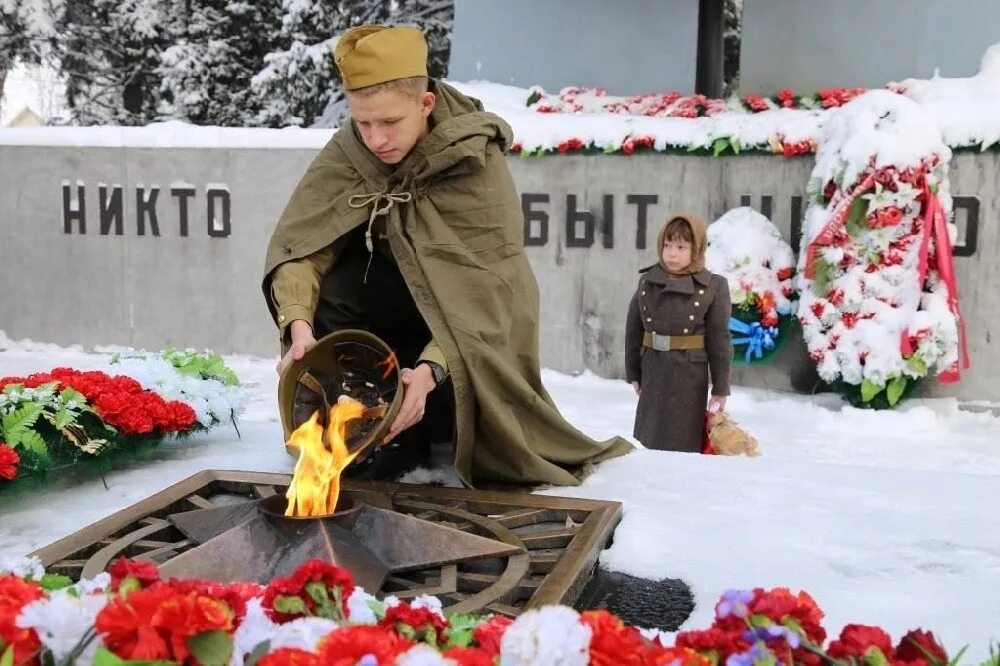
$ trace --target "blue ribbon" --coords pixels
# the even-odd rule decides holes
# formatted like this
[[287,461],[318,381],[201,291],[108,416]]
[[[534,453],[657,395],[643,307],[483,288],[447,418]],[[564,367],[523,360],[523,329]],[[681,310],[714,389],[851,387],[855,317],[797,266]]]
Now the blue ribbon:
[[746,345],[745,362],[749,364],[751,357],[762,358],[764,351],[774,349],[778,331],[778,327],[764,327],[759,322],[749,323],[730,317],[729,330],[744,337],[733,337],[732,342],[733,346]]

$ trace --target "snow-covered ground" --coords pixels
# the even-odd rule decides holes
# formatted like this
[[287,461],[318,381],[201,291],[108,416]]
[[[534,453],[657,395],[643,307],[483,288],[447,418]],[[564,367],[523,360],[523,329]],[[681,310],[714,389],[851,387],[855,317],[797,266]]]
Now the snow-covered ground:
[[[649,578],[679,577],[691,584],[698,606],[685,628],[708,626],[716,597],[726,588],[742,586],[782,586],[810,591],[827,613],[825,627],[834,632],[847,622],[880,624],[895,636],[912,627],[931,628],[954,651],[969,643],[965,664],[986,656],[990,640],[1000,640],[1000,421],[990,415],[962,412],[953,400],[913,401],[893,413],[875,413],[844,407],[832,396],[806,398],[738,388],[730,401],[730,413],[759,440],[763,456],[754,459],[713,457],[642,450],[605,464],[580,487],[541,490],[547,494],[621,500],[625,515],[601,563],[610,568]],[[291,472],[293,462],[284,451],[274,403],[277,382],[273,359],[227,357],[252,396],[241,424],[242,440],[229,427],[182,444],[166,444],[146,463],[107,476],[107,491],[100,480],[56,484],[39,493],[4,497],[0,515],[0,558],[28,553],[194,473],[207,468]],[[544,380],[568,420],[597,438],[630,433],[635,399],[627,384],[586,375],[571,377],[546,370]],[[103,366],[111,349],[92,351],[8,340],[0,334],[0,375],[20,374],[65,365],[85,368]],[[411,478],[442,477],[440,471]]]

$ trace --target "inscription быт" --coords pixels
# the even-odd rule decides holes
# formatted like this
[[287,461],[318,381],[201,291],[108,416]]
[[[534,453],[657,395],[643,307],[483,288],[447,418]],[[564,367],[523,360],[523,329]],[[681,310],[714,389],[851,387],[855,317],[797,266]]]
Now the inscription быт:
[[[599,241],[601,248],[610,249],[615,248],[616,232],[628,234],[624,239],[619,238],[618,242],[633,243],[637,250],[647,249],[650,233],[651,207],[659,203],[659,194],[626,194],[625,201],[627,206],[634,206],[634,215],[629,215],[621,229],[615,229],[615,194],[600,194],[595,198],[600,201],[599,211],[583,206],[577,194],[565,194],[565,247],[570,248],[591,248]],[[549,243],[552,217],[548,209],[555,197],[547,193],[527,192],[521,195],[522,210],[524,218],[524,245],[530,247],[544,246]],[[959,227],[959,237],[954,249],[955,257],[969,257],[976,252],[980,210],[979,198],[975,196],[953,196],[956,223]],[[790,228],[789,244],[795,249],[799,247],[801,236],[801,222],[806,209],[804,196],[794,195],[788,197]],[[767,217],[773,218],[775,195],[762,195],[757,210]],[[753,196],[743,195],[740,199],[739,206],[753,206]],[[654,219],[654,227],[659,223]]]

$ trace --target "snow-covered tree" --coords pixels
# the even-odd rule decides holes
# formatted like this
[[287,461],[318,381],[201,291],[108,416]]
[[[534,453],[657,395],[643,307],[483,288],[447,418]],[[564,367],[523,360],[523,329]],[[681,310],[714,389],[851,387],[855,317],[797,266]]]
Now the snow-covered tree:
[[160,109],[161,115],[204,125],[242,126],[252,124],[261,109],[250,87],[251,78],[261,69],[265,55],[272,50],[281,19],[281,5],[275,0],[256,2],[245,0],[186,0],[176,8],[170,24],[171,37],[174,43],[164,50],[159,74],[162,78]]
[[144,124],[158,119],[157,109],[159,96],[161,53],[171,43],[167,28],[173,4],[170,0],[74,0],[67,4],[56,25],[61,74],[66,78],[67,100],[74,120],[80,124],[116,124],[131,125]]
[[276,49],[264,57],[264,65],[253,80],[253,88],[261,108],[256,124],[268,126],[283,126],[288,125],[311,126],[325,107],[337,80],[337,72],[332,53],[338,36],[353,25],[380,22],[385,14],[385,3],[380,0],[282,0],[282,20]]
[[[388,4],[388,16],[383,20],[390,23],[415,25],[421,29],[428,43],[428,75],[435,78],[446,77],[450,52],[454,10],[454,0],[394,0]],[[339,76],[339,72],[335,72],[335,80],[322,115],[317,120],[314,126],[331,127],[339,125],[349,114],[345,95]]]
[[333,59],[332,52],[340,35],[356,25],[377,23],[412,24],[422,28],[429,43],[429,73],[433,76],[446,76],[454,9],[453,0],[328,0],[282,0],[282,26],[276,50],[265,57],[265,66],[254,79],[253,87],[260,100],[261,111],[257,118],[258,124],[270,126],[300,125],[329,127],[338,124],[346,115],[347,110],[338,70]]
[[739,85],[740,53],[741,48],[743,0],[725,0],[724,7],[724,61],[723,65],[724,91],[727,95],[737,90]]
[[402,24],[414,24],[421,28],[428,43],[428,70],[431,77],[440,78],[447,75],[454,15],[454,0],[395,0],[390,7],[390,21]]
[[0,96],[2,93],[7,75],[16,63],[37,64],[48,60],[51,54],[52,41],[55,35],[54,22],[62,6],[61,0],[0,0]]

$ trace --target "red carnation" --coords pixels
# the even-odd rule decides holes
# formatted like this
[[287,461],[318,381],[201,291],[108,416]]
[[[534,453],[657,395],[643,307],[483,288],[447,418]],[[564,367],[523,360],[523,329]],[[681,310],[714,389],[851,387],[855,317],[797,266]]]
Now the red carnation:
[[161,606],[153,621],[169,638],[174,660],[185,662],[190,655],[188,644],[188,639],[203,633],[214,631],[224,631],[230,634],[235,630],[233,610],[221,601],[194,593],[183,594],[178,592]]
[[259,666],[315,666],[319,663],[315,654],[302,649],[296,648],[284,647],[268,653],[255,663]]
[[819,301],[814,301],[811,306],[811,310],[813,314],[817,318],[821,318],[825,310],[825,306],[823,302]]
[[252,599],[263,594],[264,587],[256,583],[235,582],[224,584],[211,581],[171,579],[166,583],[179,592],[186,593],[194,593],[224,602],[235,614],[236,621],[240,622],[245,617],[248,602]]
[[793,91],[786,88],[778,91],[777,96],[780,105],[784,108],[788,108],[793,107],[795,103]]
[[135,406],[129,408],[126,412],[119,417],[119,423],[123,431],[130,434],[148,434],[154,431],[155,424],[153,416],[150,411],[140,406]]
[[766,291],[757,298],[757,308],[759,313],[765,313],[774,309],[776,302],[774,294],[770,291]]
[[114,392],[101,393],[94,401],[94,406],[99,416],[109,424],[120,416],[129,408],[131,401],[127,395]]
[[454,660],[460,666],[494,666],[494,656],[490,653],[480,648],[468,647],[452,647],[443,652],[442,656],[446,659]]
[[11,481],[17,476],[20,459],[19,454],[11,447],[4,442],[0,442],[0,479],[7,481]]
[[897,207],[891,206],[878,209],[875,213],[866,219],[867,226],[873,229],[890,227],[898,225],[903,218],[903,211]]
[[417,630],[433,628],[440,633],[449,625],[446,620],[436,613],[428,608],[415,608],[405,601],[402,601],[386,610],[385,616],[379,624],[389,629],[395,629],[397,625],[404,624]]
[[847,312],[842,315],[842,321],[846,328],[853,329],[856,325],[859,319],[858,313],[851,312]]
[[130,577],[136,579],[142,588],[146,588],[160,580],[159,570],[154,563],[146,561],[138,561],[123,557],[119,557],[105,570],[112,576],[112,588],[117,589],[124,580]]
[[499,655],[502,638],[508,627],[515,621],[509,617],[501,615],[493,615],[474,629],[473,634],[474,639],[477,645],[492,655],[495,656]]
[[725,631],[717,627],[704,630],[685,631],[677,634],[675,642],[677,648],[686,648],[702,653],[714,651],[720,655],[720,661],[723,662],[728,655],[742,652],[749,648],[750,644],[743,639],[743,628],[732,631]]
[[781,623],[787,616],[796,620],[802,628],[807,638],[815,644],[822,644],[826,637],[826,632],[821,625],[824,615],[815,601],[807,592],[801,591],[795,596],[786,588],[775,588],[762,593],[749,604],[750,615],[764,615],[776,623]]
[[748,94],[745,98],[746,104],[755,112],[760,112],[768,110],[769,106],[766,100],[762,96],[755,94]]
[[362,659],[369,656],[375,658],[377,666],[392,666],[397,656],[409,649],[413,644],[409,641],[380,627],[368,626],[345,626],[335,630],[322,639],[317,648],[318,662],[324,666],[354,666]]
[[115,597],[98,613],[94,627],[102,637],[106,646],[117,655],[126,659],[155,660],[164,659],[185,662],[190,655],[188,640],[194,636],[211,631],[223,631],[231,634],[234,629],[232,610],[222,602],[193,592],[184,593],[164,583],[158,583],[146,589],[137,590],[124,597]]
[[44,596],[42,589],[35,582],[25,581],[12,575],[0,575],[0,656],[8,647],[13,646],[13,661],[16,666],[34,663],[38,652],[41,648],[40,641],[34,629],[24,629],[16,626],[16,620],[24,606]]
[[35,373],[28,376],[23,383],[26,388],[36,388],[54,381],[53,377],[47,373]]
[[654,647],[650,652],[645,663],[651,666],[715,666],[715,662],[699,653],[687,648]]
[[565,140],[556,146],[559,153],[566,153],[575,150],[581,150],[584,146],[583,142],[577,138],[571,138]]
[[767,328],[772,328],[778,326],[779,322],[779,318],[777,314],[772,311],[763,316],[761,320],[761,325]]
[[197,420],[197,416],[194,410],[186,403],[179,401],[171,401],[166,404],[166,413],[164,429],[173,432],[182,432],[191,428]]
[[109,382],[109,390],[121,393],[132,394],[142,393],[144,390],[142,386],[138,381],[131,377],[122,375],[113,377]]
[[621,620],[605,610],[594,610],[581,613],[580,618],[581,622],[590,628],[592,633],[589,647],[590,659],[589,663],[595,666],[615,666],[619,664],[632,664],[640,666],[644,663],[647,650],[644,640],[636,628],[625,625]]
[[788,280],[792,278],[794,274],[794,268],[790,267],[786,267],[778,270],[776,276],[779,281],[784,281]]
[[943,666],[949,662],[949,658],[947,652],[936,640],[932,632],[928,632],[918,629],[909,632],[903,636],[898,645],[895,652],[896,660],[904,662],[918,662],[922,660],[931,662],[931,666]]
[[385,616],[379,624],[384,628],[395,631],[402,636],[435,645],[448,626],[447,621],[438,614],[427,608],[413,608],[406,602],[401,602],[387,609]]
[[339,611],[343,617],[347,617],[347,601],[353,592],[355,587],[353,579],[348,571],[320,559],[312,559],[303,564],[289,577],[274,578],[264,592],[262,605],[274,622],[285,623],[305,614],[300,612],[293,613],[281,612],[274,606],[280,604],[279,597],[298,597],[310,612],[316,612],[316,602],[306,590],[307,586],[313,583],[321,583],[331,602],[336,598],[334,590],[339,589],[341,604]]
[[352,576],[348,570],[319,559],[313,559],[306,562],[296,569],[292,576],[293,581],[303,588],[311,582],[322,582],[328,590],[339,586],[345,604],[348,597],[353,593],[355,585]]
[[153,617],[165,601],[176,594],[170,587],[163,585],[156,585],[147,589],[134,591],[126,597],[115,597],[100,611],[95,621],[95,628],[107,648],[123,659],[157,660],[167,659],[171,656],[168,642],[162,632],[152,624]]
[[828,649],[828,654],[832,657],[838,659],[848,659],[853,657],[863,661],[870,649],[877,648],[890,662],[894,657],[890,636],[885,631],[878,627],[856,624],[848,624],[843,629],[838,640],[831,642]]

